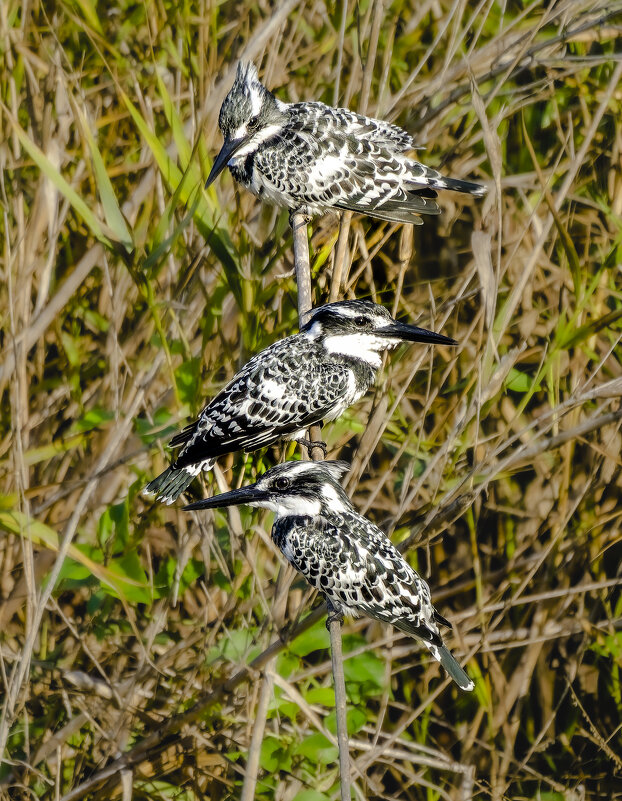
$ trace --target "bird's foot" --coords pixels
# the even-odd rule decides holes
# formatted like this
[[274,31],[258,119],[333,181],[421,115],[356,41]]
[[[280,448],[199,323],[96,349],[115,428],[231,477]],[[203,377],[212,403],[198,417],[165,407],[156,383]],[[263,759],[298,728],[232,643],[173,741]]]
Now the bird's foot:
[[327,453],[327,446],[326,442],[322,441],[315,441],[308,439],[305,438],[296,440],[299,444],[305,446],[308,450],[310,454],[314,448],[318,448],[323,452],[323,457],[325,460]]
[[291,228],[294,229],[295,225],[295,219],[296,215],[299,215],[303,224],[308,225],[311,221],[312,218],[310,214],[306,213],[301,209],[290,209],[289,214],[289,223]]
[[330,631],[331,624],[334,622],[338,622],[340,625],[343,624],[344,617],[342,611],[335,608],[329,600],[327,600],[327,609],[326,628]]

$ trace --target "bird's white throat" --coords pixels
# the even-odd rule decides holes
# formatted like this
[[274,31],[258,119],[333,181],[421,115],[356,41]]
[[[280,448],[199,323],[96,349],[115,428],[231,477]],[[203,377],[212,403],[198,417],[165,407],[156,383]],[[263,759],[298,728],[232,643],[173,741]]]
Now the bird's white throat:
[[290,516],[311,517],[317,517],[321,511],[321,504],[319,500],[305,497],[298,495],[290,495],[271,500],[261,505],[264,506],[275,512],[276,519]]
[[373,368],[378,369],[381,364],[381,353],[385,350],[396,346],[399,341],[377,336],[373,333],[364,333],[329,335],[324,338],[324,347],[328,353],[343,355],[366,362]]

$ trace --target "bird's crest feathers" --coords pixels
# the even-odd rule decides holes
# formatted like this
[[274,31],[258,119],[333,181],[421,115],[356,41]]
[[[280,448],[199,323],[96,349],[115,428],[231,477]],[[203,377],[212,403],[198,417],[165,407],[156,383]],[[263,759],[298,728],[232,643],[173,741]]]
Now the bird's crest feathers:
[[259,82],[257,67],[251,62],[240,61],[237,66],[236,77],[236,81],[243,83],[249,84],[253,82]]
[[324,466],[331,475],[331,476],[337,480],[339,480],[344,474],[348,472],[350,468],[350,464],[344,461],[329,460],[322,462]]

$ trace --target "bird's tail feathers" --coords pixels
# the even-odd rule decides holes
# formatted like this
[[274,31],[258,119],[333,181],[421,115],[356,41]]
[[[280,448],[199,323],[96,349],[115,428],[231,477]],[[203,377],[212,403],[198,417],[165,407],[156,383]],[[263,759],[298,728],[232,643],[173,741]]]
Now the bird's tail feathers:
[[446,177],[439,174],[438,178],[433,178],[430,182],[430,186],[436,189],[446,189],[482,197],[487,192],[487,188],[479,183]]
[[481,184],[477,184],[473,181],[461,181],[460,178],[447,178],[443,177],[431,184],[436,189],[450,189],[454,192],[464,192],[468,195],[475,195],[479,197],[486,194],[487,190],[486,187]]
[[486,194],[487,190],[485,186],[478,183],[449,177],[443,175],[439,172],[416,161],[411,161],[410,166],[411,170],[410,175],[413,185],[413,191],[425,197],[425,189],[430,188],[433,190],[450,190],[478,196],[482,196]]
[[216,460],[209,459],[197,464],[188,465],[181,467],[176,467],[172,465],[166,470],[145,486],[144,493],[148,495],[154,495],[156,499],[168,505],[172,504],[202,470],[211,470]]
[[463,669],[458,663],[449,650],[443,645],[436,645],[432,643],[424,642],[434,657],[444,668],[453,680],[462,690],[470,692],[474,689],[474,683]]

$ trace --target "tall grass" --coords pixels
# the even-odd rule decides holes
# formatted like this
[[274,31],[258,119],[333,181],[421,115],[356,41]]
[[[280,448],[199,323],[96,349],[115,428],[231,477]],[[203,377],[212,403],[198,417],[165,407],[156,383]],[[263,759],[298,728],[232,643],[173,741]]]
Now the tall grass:
[[[259,709],[266,733],[255,765],[257,799],[323,801],[339,792],[327,632],[307,585],[296,579],[286,593],[266,514],[234,509],[211,519],[148,503],[139,491],[167,462],[166,439],[256,351],[296,328],[296,291],[287,214],[260,204],[225,177],[205,194],[199,189],[218,148],[217,113],[240,56],[256,60],[266,83],[284,99],[315,99],[357,107],[404,125],[426,148],[422,160],[451,174],[488,182],[485,202],[443,196],[443,215],[412,231],[354,216],[339,249],[345,295],[376,299],[403,316],[457,338],[459,349],[403,350],[388,362],[379,388],[324,431],[331,455],[353,462],[347,485],[356,505],[385,529],[429,580],[438,609],[456,624],[451,649],[466,656],[477,691],[461,696],[418,646],[392,629],[361,619],[343,629],[353,786],[357,798],[443,799],[611,799],[622,787],[622,598],[620,593],[622,245],[621,14],[618,7],[580,0],[543,4],[361,2],[207,3],[45,3],[8,0],[0,6],[1,326],[0,549],[1,798],[239,798]],[[333,280],[338,219],[330,215],[314,223],[311,250],[314,302],[327,300]],[[252,479],[288,450],[222,458],[214,480],[219,491]],[[258,703],[266,665],[273,691]]]

